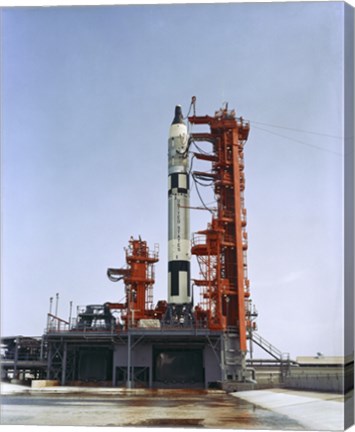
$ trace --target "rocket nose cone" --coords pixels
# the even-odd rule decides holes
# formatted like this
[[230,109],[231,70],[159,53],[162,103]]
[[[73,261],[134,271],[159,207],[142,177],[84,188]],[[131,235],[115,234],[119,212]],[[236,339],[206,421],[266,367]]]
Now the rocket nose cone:
[[172,124],[177,124],[181,123],[184,124],[182,110],[181,105],[177,105],[175,108],[175,116],[173,120]]

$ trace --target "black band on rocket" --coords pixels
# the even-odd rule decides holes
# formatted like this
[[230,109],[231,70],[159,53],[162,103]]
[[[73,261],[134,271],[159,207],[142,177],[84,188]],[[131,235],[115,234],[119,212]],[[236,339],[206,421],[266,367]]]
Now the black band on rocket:
[[169,197],[172,193],[172,189],[177,189],[177,192],[187,194],[189,189],[189,177],[187,174],[183,173],[174,173],[169,175],[170,179],[170,188],[168,192]]
[[188,261],[170,261],[168,264],[168,272],[171,273],[171,295],[176,296],[180,295],[179,294],[179,280],[180,272],[184,272],[188,274],[186,278],[187,282],[187,295],[190,296],[190,262]]

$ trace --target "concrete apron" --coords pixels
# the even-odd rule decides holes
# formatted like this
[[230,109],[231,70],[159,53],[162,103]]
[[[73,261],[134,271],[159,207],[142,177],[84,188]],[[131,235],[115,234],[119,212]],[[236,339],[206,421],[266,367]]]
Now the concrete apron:
[[[245,391],[230,393],[234,396],[242,399],[266,409],[285,415],[298,422],[306,428],[319,431],[322,430],[344,430],[344,415],[345,411],[344,406],[344,396],[337,394],[297,391],[282,389],[272,389],[268,390],[261,390]],[[353,401],[353,397],[348,397],[345,403],[349,403],[349,410]]]

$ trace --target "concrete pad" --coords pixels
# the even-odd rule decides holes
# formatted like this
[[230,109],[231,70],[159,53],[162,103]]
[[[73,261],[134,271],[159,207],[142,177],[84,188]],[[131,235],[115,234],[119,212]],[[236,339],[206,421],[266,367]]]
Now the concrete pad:
[[31,389],[27,386],[21,385],[2,382],[0,384],[0,391],[1,395],[9,395],[19,393],[21,393],[27,392]]
[[232,395],[275,412],[285,415],[292,419],[296,420],[306,428],[319,431],[322,430],[344,430],[344,398],[342,395],[325,393],[291,391],[283,389],[272,389],[270,390],[258,390],[232,393]]
[[50,426],[100,426],[128,428],[145,427],[153,431],[165,428],[169,431],[186,428],[226,429],[251,430],[259,429],[270,430],[304,430],[301,425],[288,417],[259,407],[229,395],[222,391],[159,389],[161,390],[143,389],[125,390],[110,396],[101,388],[91,388],[79,393],[72,392],[68,393],[48,392],[49,388],[33,389],[27,394],[15,395],[2,398],[1,413],[1,425]]

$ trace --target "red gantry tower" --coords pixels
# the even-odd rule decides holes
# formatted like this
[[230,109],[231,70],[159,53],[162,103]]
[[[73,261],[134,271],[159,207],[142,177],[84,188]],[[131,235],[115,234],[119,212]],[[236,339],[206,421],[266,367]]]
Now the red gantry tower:
[[240,118],[235,118],[235,113],[226,107],[215,113],[215,117],[207,116],[191,116],[188,121],[193,125],[209,125],[210,133],[191,133],[191,140],[212,144],[212,152],[193,153],[197,159],[211,163],[205,171],[196,171],[192,173],[196,180],[212,180],[217,205],[217,209],[206,229],[198,232],[194,235],[191,253],[197,257],[200,269],[200,279],[195,279],[194,284],[201,287],[201,304],[196,307],[197,320],[204,321],[210,329],[224,331],[224,346],[222,350],[224,375],[225,380],[245,381],[250,376],[244,363],[247,349],[247,340],[255,326],[253,319],[257,314],[252,310],[247,269],[247,253],[246,210],[244,200],[245,179],[244,172],[244,148],[249,132],[249,123]]

